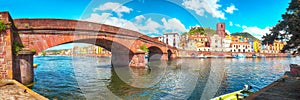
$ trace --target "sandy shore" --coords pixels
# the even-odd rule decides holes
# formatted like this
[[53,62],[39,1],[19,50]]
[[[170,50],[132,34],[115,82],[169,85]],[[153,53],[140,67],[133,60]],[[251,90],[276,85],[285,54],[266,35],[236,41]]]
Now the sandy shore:
[[38,100],[38,99],[28,92],[29,90],[23,88],[17,85],[17,84],[10,80],[0,79],[0,100]]

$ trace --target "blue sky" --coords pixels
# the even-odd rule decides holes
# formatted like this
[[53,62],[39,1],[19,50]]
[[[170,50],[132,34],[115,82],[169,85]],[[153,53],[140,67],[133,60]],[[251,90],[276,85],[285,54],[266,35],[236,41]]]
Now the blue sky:
[[3,0],[0,4],[0,11],[9,11],[13,18],[56,18],[69,19],[82,20],[112,25],[138,31],[149,36],[159,36],[166,32],[177,32],[182,33],[188,30],[191,26],[201,26],[215,29],[216,23],[219,22],[226,22],[226,29],[228,33],[241,32],[248,32],[259,38],[266,33],[268,33],[269,28],[277,24],[277,23],[281,18],[281,14],[285,13],[287,7],[290,0],[276,0],[278,1],[270,0],[91,0],[50,0],[46,1],[40,0]]

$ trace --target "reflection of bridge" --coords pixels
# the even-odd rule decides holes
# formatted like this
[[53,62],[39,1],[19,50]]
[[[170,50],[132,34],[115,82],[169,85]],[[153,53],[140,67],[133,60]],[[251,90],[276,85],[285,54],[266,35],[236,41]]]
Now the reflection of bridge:
[[74,42],[87,43],[94,44],[102,47],[112,52],[112,64],[116,64],[127,65],[135,59],[137,63],[144,62],[139,49],[144,43],[149,50],[149,59],[167,59],[171,57],[175,57],[176,48],[171,47],[166,44],[153,39],[152,38],[137,32],[117,27],[89,22],[73,20],[53,19],[14,19],[13,21],[8,12],[0,12],[0,19],[4,21],[8,26],[5,30],[1,32],[0,46],[2,55],[1,55],[0,59],[2,66],[0,66],[0,78],[12,78],[17,75],[13,74],[21,74],[19,73],[13,72],[21,66],[17,63],[20,58],[12,53],[18,45],[13,45],[20,43],[24,44],[26,48],[34,49],[37,53],[42,51],[48,48],[62,44],[70,43]]

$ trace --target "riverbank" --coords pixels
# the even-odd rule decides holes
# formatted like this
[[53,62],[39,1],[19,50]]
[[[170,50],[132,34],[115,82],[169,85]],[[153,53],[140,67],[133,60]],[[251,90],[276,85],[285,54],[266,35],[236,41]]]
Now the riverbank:
[[214,58],[218,57],[233,58],[234,55],[242,55],[247,58],[257,57],[260,58],[264,58],[281,57],[289,57],[292,55],[288,53],[262,53],[246,52],[224,52],[208,51],[193,51],[183,50],[179,50],[178,53],[177,57],[188,57],[205,58]]
[[44,97],[33,91],[25,86],[14,80],[0,79],[0,100],[48,100],[48,99]]
[[281,79],[279,79],[271,84],[262,89],[261,90],[246,98],[246,100],[267,100],[265,99],[272,100],[295,100],[300,98],[300,77],[294,77],[289,73],[291,72],[286,72]]

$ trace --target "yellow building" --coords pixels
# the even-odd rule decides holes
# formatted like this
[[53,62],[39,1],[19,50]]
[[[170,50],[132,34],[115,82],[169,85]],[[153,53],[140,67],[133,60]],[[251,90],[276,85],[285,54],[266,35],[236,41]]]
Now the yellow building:
[[261,51],[261,43],[258,41],[254,41],[253,46],[254,52],[258,53],[259,52]]
[[193,40],[195,42],[194,47],[195,47],[197,51],[209,51],[210,43],[210,38],[209,37],[205,35],[196,34],[194,35],[190,35],[189,40]]
[[101,54],[103,49],[102,47],[98,46],[97,49],[97,54]]
[[276,53],[277,53],[282,50],[282,49],[284,45],[284,43],[280,41],[276,40],[275,40],[273,44],[274,51],[276,51]]

